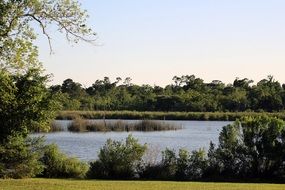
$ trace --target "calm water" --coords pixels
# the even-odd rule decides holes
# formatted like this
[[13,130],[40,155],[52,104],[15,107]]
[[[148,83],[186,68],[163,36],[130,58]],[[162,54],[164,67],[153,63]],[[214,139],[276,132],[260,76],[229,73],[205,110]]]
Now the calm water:
[[[67,131],[44,134],[37,134],[33,136],[45,136],[47,143],[55,143],[59,146],[61,150],[69,155],[75,156],[82,160],[90,161],[96,159],[98,151],[104,144],[108,138],[115,140],[124,140],[130,133],[141,142],[139,143],[146,143],[151,149],[159,152],[167,148],[178,150],[180,148],[184,148],[190,151],[199,149],[200,148],[208,148],[210,141],[217,143],[218,141],[218,136],[223,126],[231,123],[232,122],[218,121],[165,121],[176,125],[183,126],[182,130],[171,131],[149,132],[96,132],[76,133],[72,133]],[[59,123],[65,130],[71,121],[55,121]],[[135,121],[124,120],[128,122],[137,122]],[[115,120],[107,120],[111,122]]]

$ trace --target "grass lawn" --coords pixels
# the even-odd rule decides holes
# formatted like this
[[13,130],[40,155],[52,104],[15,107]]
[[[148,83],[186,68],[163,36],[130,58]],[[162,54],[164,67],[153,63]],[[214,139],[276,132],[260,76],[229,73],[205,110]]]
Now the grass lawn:
[[50,179],[25,179],[23,180],[0,180],[0,190],[94,190],[157,190],[219,190],[285,190],[285,185],[273,184],[251,184],[229,183],[211,183],[189,182],[171,182],[149,181],[111,181],[89,180],[72,180]]

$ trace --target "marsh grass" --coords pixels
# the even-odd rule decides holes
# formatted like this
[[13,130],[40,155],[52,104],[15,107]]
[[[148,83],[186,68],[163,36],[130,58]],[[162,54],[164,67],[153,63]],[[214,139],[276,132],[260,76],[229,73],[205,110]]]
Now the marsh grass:
[[270,112],[149,112],[127,111],[62,111],[57,115],[57,119],[62,120],[70,119],[74,119],[80,116],[85,119],[100,119],[104,118],[109,119],[121,119],[144,120],[185,120],[214,121],[234,121],[244,116],[255,116],[266,115],[276,117],[285,120],[285,112],[268,113]]
[[51,122],[48,130],[46,131],[40,130],[40,128],[38,128],[31,132],[36,133],[50,133],[55,132],[64,131],[64,130],[60,124],[56,122],[52,121],[54,122]]
[[52,121],[49,132],[56,132],[63,131],[64,130],[59,123],[53,122]]
[[143,120],[139,122],[134,124],[135,125],[130,126],[130,130],[137,131],[155,131],[172,130],[177,130],[182,129],[182,126],[180,126],[173,124],[168,123],[164,121],[157,121],[147,120]]
[[87,131],[87,127],[89,123],[87,120],[80,118],[82,117],[78,117],[74,119],[73,119],[72,123],[68,126],[68,131],[77,132],[85,132]]
[[164,121],[142,120],[137,122],[131,123],[120,120],[111,122],[106,122],[105,120],[101,121],[91,121],[93,122],[84,119],[80,117],[74,119],[68,128],[69,131],[76,132],[85,132],[89,131],[96,132],[120,131],[145,131],[143,132],[152,131],[160,131],[173,130],[177,130],[182,129],[182,126],[177,125],[168,123]]

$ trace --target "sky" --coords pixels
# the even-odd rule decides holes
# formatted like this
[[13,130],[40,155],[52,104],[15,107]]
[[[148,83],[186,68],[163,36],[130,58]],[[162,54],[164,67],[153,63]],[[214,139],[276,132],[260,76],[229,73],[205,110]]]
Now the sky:
[[280,83],[285,83],[285,0],[134,0],[79,0],[83,8],[87,10],[90,16],[88,23],[97,34],[96,46],[82,42],[74,45],[67,42],[62,34],[52,33],[52,43],[55,54],[50,55],[48,42],[41,36],[38,41],[40,55],[40,59],[43,63],[47,73],[53,73],[53,84],[61,84],[63,80],[70,78],[88,87],[97,80],[107,75],[113,82],[117,76],[122,78],[131,77],[133,83],[165,86],[172,83],[173,76],[189,75],[193,74],[209,83],[213,80],[220,80],[226,83],[232,83],[236,77],[252,79],[256,82],[272,74]]

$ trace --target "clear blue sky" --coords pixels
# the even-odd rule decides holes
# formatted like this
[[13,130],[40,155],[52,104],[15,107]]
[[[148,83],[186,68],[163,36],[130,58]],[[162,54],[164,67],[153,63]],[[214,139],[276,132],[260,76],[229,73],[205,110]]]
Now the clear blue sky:
[[54,73],[53,83],[61,84],[64,79],[71,78],[87,86],[92,84],[95,80],[108,76],[113,80],[118,76],[124,78],[130,76],[133,83],[142,84],[159,85],[163,86],[172,82],[172,76],[177,75],[193,74],[204,79],[207,83],[218,78],[227,83],[231,82],[237,77],[248,77],[256,82],[270,74],[285,84],[285,0],[119,0],[80,0],[83,7],[90,13],[89,23],[98,34],[97,46],[82,43],[78,45],[71,45],[64,40],[64,35],[53,34],[53,43],[55,54],[49,55],[48,45],[45,39],[39,38],[40,58],[48,73]]

